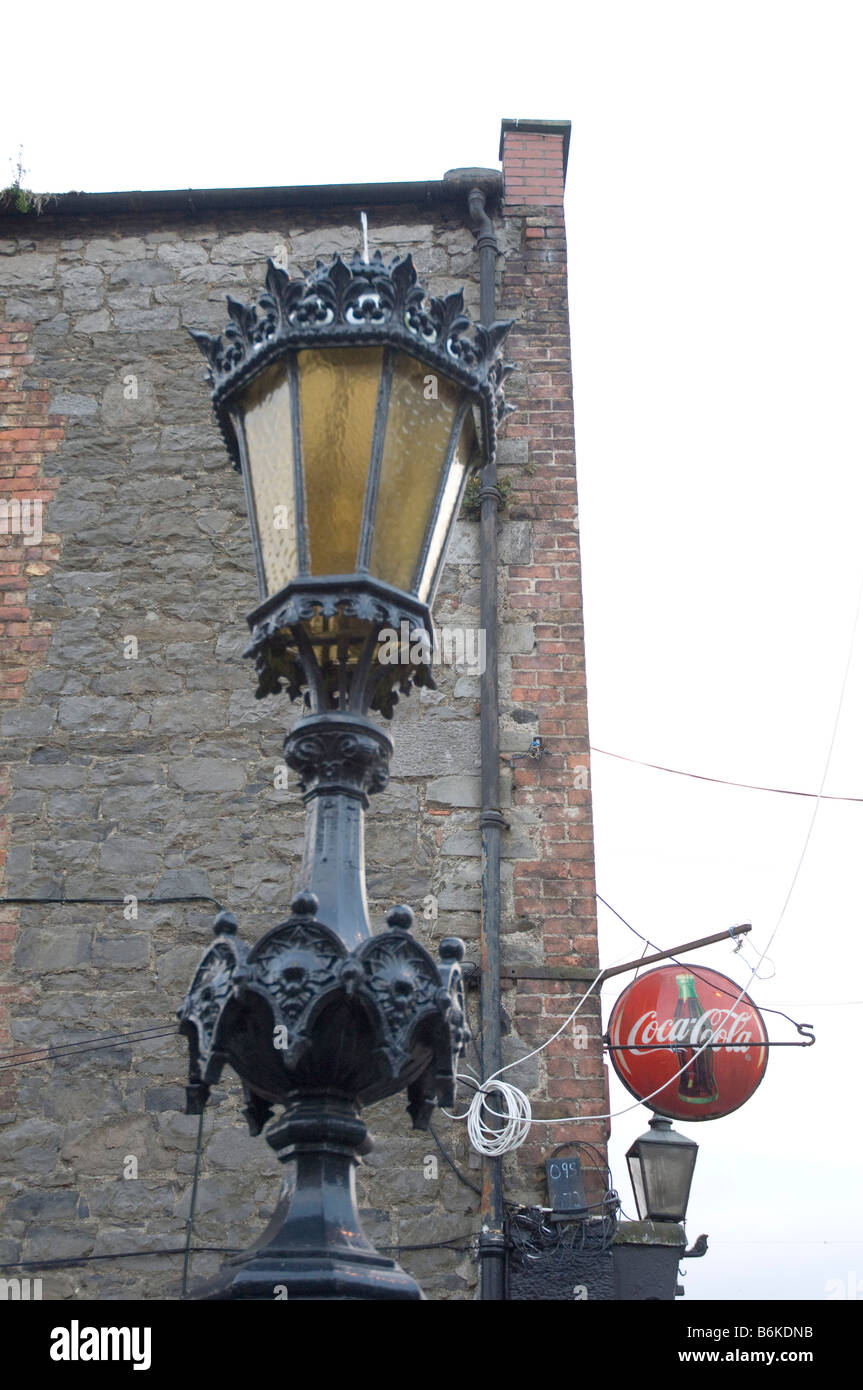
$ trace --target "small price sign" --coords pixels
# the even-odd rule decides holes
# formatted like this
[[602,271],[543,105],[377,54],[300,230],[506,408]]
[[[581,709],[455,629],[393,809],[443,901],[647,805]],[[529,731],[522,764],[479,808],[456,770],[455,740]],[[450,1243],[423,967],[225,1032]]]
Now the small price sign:
[[550,1205],[555,1213],[575,1213],[583,1211],[586,1206],[581,1164],[578,1156],[563,1156],[546,1160],[547,1185]]

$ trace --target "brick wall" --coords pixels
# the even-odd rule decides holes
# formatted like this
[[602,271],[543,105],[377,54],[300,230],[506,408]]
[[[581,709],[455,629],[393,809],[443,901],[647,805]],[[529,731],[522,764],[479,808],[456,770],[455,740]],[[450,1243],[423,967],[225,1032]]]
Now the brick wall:
[[[540,933],[546,966],[583,966],[593,976],[598,970],[584,640],[577,505],[566,242],[563,203],[568,127],[549,125],[546,131],[504,126],[502,142],[506,218],[521,227],[520,245],[508,254],[503,275],[501,314],[518,318],[507,351],[520,368],[509,395],[521,408],[508,425],[508,439],[525,441],[529,469],[512,475],[511,513],[530,520],[533,544],[528,565],[509,567],[507,608],[534,625],[535,648],[512,656],[512,700],[537,714],[535,728],[547,750],[539,760],[523,759],[515,763],[513,807],[532,809],[541,823],[538,860],[514,866],[514,910],[520,931]],[[541,1054],[539,1099],[533,1102],[536,1116],[600,1115],[606,1111],[598,997],[591,996],[577,1018],[588,1027],[586,1039],[569,1028]],[[518,983],[514,1015],[519,1036],[533,1048],[556,1031],[586,988],[576,981],[528,979]],[[604,1122],[587,1120],[576,1125],[537,1127],[521,1152],[522,1163],[537,1186],[542,1180],[542,1162],[553,1146],[578,1140],[598,1145],[604,1160]],[[601,1197],[599,1176],[592,1175],[592,1201]],[[574,1047],[574,1035],[587,1045]]]
[[[43,456],[54,451],[64,436],[63,417],[48,414],[49,382],[31,379],[28,371],[34,360],[29,348],[33,325],[24,321],[0,322],[0,653],[0,711],[26,703],[28,678],[41,664],[50,642],[51,623],[33,620],[26,593],[35,578],[47,575],[59,557],[59,537],[49,534],[47,513],[58,479],[44,476]],[[19,983],[10,983],[7,975],[0,987],[0,1052],[9,1052],[12,1042],[7,1008],[12,1005],[27,1005],[31,992]],[[0,960],[4,965],[12,959],[18,920],[17,908],[0,905]],[[0,1078],[0,1115],[14,1110],[17,1072],[8,1070]],[[0,896],[4,896],[6,849],[11,832],[5,815],[0,818]],[[10,789],[8,764],[0,764],[0,805],[7,801]]]
[[[528,206],[544,208],[563,205],[569,134],[568,122],[513,122],[505,121],[501,144],[507,208],[511,214]],[[527,224],[526,240],[543,239],[542,229]]]

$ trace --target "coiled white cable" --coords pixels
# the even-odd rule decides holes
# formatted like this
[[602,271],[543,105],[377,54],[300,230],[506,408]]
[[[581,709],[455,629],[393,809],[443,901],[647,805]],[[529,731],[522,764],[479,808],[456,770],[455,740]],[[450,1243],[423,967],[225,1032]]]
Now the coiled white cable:
[[[489,1157],[498,1156],[518,1148],[529,1135],[532,1116],[530,1101],[520,1089],[506,1082],[492,1080],[478,1087],[471,1101],[466,1115],[468,1137],[474,1150]],[[487,1105],[487,1097],[493,1094],[503,1099],[502,1109],[496,1110]],[[496,1119],[489,1125],[483,1115],[485,1109]],[[503,1124],[496,1128],[502,1118]]]
[[[562,1033],[576,1016],[594,989],[604,972],[600,970],[575,1007],[551,1037],[525,1056],[505,1065],[485,1082],[480,1084],[470,1077],[458,1077],[477,1087],[466,1113],[459,1115],[444,1111],[450,1119],[466,1119],[469,1140],[475,1151],[489,1157],[499,1156],[518,1148],[527,1138],[533,1123],[530,1101],[526,1094],[516,1086],[496,1079],[505,1071],[520,1065],[542,1051]],[[493,1093],[503,1097],[504,1109],[496,1110],[487,1100]],[[498,1129],[494,1123],[488,1124],[483,1116],[484,1111],[501,1125]]]

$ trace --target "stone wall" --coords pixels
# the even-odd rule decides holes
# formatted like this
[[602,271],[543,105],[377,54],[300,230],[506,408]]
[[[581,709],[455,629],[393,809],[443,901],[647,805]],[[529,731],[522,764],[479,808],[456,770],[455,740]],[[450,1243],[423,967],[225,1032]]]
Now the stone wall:
[[[185,329],[221,329],[226,294],[251,299],[274,253],[296,270],[358,243],[353,210],[275,209],[207,215],[151,214],[7,221],[0,243],[0,311],[13,351],[23,343],[32,362],[13,388],[46,417],[29,435],[10,405],[2,419],[20,478],[17,445],[29,438],[47,508],[42,556],[32,561],[17,536],[0,534],[0,573],[15,582],[0,620],[4,671],[2,724],[8,846],[2,894],[68,901],[0,909],[8,1052],[163,1027],[164,1034],[15,1068],[0,1087],[0,1263],[177,1249],[185,1238],[198,1120],[183,1115],[186,1060],[173,1015],[209,935],[214,907],[206,902],[149,904],[144,899],[208,895],[238,916],[242,936],[250,942],[285,915],[302,846],[303,810],[296,789],[282,787],[281,740],[299,713],[284,697],[256,702],[251,665],[240,658],[256,593],[242,490],[212,420],[200,356]],[[561,339],[552,392],[570,431],[549,450],[534,405],[501,446],[499,463],[514,485],[500,531],[502,804],[511,828],[504,838],[504,962],[594,964],[589,797],[579,769],[586,765],[585,699],[574,532],[568,353]],[[480,918],[478,677],[443,665],[434,691],[414,692],[395,712],[392,781],[367,816],[368,890],[375,925],[394,901],[416,906],[418,938],[433,949],[442,935],[462,935],[476,961]],[[473,1297],[479,1198],[448,1166],[429,1134],[413,1133],[399,1096],[368,1113],[376,1146],[358,1175],[368,1232],[379,1246],[391,1247],[432,1298]],[[281,1178],[268,1147],[246,1136],[235,1080],[228,1073],[206,1112],[194,1244],[236,1248],[256,1238],[273,1208]],[[423,281],[437,294],[465,283],[468,312],[478,314],[477,255],[463,211],[375,207],[369,218],[372,245],[387,256],[411,250]],[[46,1298],[177,1297],[182,1259],[157,1254],[40,1271]],[[529,399],[547,387],[529,347],[549,325],[535,325],[515,268],[537,243],[531,225],[550,226],[546,250],[563,256],[559,213],[515,204],[497,224],[512,270],[502,271],[506,310],[523,322],[517,349],[526,363],[510,395]],[[437,623],[479,627],[479,527],[462,519],[438,594]],[[600,1052],[595,1036],[574,1067],[565,1046],[511,1074],[559,1104],[593,1103]],[[529,1051],[572,986],[531,980],[509,995],[508,1060]],[[541,1131],[525,1162],[509,1164],[510,1196],[536,1201],[545,1133]],[[463,1127],[439,1115],[434,1128],[468,1181],[478,1185],[478,1160],[467,1151]],[[562,586],[571,638],[552,664],[555,599],[532,600],[548,579]],[[510,761],[539,731],[554,749],[543,762]],[[193,1258],[193,1281],[216,1271],[216,1253]],[[552,294],[565,315],[565,262]],[[571,892],[549,895],[561,867]],[[67,900],[117,898],[112,907]]]

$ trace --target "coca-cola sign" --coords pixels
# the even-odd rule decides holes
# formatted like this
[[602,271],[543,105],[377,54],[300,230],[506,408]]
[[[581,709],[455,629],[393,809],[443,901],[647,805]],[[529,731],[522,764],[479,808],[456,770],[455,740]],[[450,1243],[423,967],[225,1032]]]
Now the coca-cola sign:
[[732,980],[705,966],[665,965],[640,975],[616,1001],[609,1021],[608,1038],[612,1062],[619,1079],[638,1100],[646,1100],[651,1109],[672,1119],[698,1121],[729,1115],[751,1097],[764,1075],[768,1054],[766,1026],[755,1004]]

